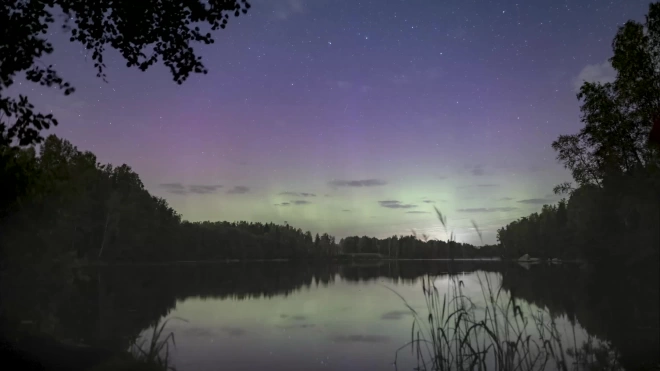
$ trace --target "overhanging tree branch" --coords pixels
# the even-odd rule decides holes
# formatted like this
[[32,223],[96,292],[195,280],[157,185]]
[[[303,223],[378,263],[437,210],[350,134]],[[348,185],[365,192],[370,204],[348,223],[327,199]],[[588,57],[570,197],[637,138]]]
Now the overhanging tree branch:
[[53,116],[36,113],[27,97],[22,96],[17,99],[6,97],[6,90],[12,85],[17,74],[24,72],[28,80],[44,86],[55,87],[63,91],[65,95],[73,93],[75,89],[60,77],[52,66],[44,66],[38,59],[53,52],[54,46],[47,40],[48,26],[55,23],[54,12],[61,11],[64,16],[60,21],[62,29],[70,35],[70,41],[80,43],[90,51],[99,78],[106,79],[103,55],[108,46],[119,51],[126,61],[127,67],[136,67],[143,71],[160,61],[169,69],[174,81],[180,85],[193,73],[208,73],[207,69],[192,47],[194,42],[208,44],[215,43],[211,32],[227,26],[230,15],[239,16],[246,13],[251,6],[247,0],[94,0],[19,0],[0,2],[0,111],[8,117],[15,117],[14,124],[0,123],[0,144],[9,145],[16,141],[22,146],[38,143],[43,139],[40,132],[58,124]]

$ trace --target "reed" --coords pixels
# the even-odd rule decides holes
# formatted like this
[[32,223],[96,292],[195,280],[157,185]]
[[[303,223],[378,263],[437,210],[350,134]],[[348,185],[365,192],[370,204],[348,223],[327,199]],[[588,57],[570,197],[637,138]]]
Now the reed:
[[[172,317],[161,322],[158,320],[148,330],[151,334],[148,339],[142,338],[134,339],[131,343],[129,351],[135,359],[145,364],[156,366],[157,369],[165,371],[166,370],[177,371],[170,363],[170,347],[175,347],[176,345],[174,332],[164,333],[165,327]],[[174,318],[179,320],[186,321],[179,318]]]
[[535,314],[529,305],[526,313],[513,296],[503,299],[501,285],[496,291],[488,275],[478,275],[479,281],[481,286],[485,305],[481,308],[463,293],[463,281],[455,277],[450,278],[447,293],[441,294],[432,276],[425,276],[422,281],[422,286],[428,314],[424,315],[417,311],[402,297],[396,292],[413,315],[414,320],[411,329],[411,340],[396,351],[394,365],[398,364],[399,353],[407,348],[416,356],[417,370],[450,371],[476,370],[485,371],[543,371],[549,365],[554,365],[554,369],[568,371],[565,351],[555,321],[539,310]]
[[94,368],[92,371],[177,371],[171,363],[170,347],[176,347],[174,332],[165,333],[165,328],[170,319],[161,322],[160,319],[150,326],[146,332],[151,334],[148,336],[140,336],[131,340],[128,351],[121,354]]
[[[464,282],[455,276],[450,276],[446,293],[440,294],[434,276],[428,275],[422,278],[422,288],[428,314],[423,314],[414,309],[402,296],[391,289],[403,302],[414,317],[411,329],[411,340],[396,351],[394,365],[397,366],[400,352],[409,348],[416,360],[417,370],[450,371],[478,370],[483,371],[543,371],[551,364],[555,370],[568,371],[566,355],[555,320],[540,310],[535,310],[528,304],[524,309],[513,295],[504,295],[501,285],[496,286],[488,275],[477,273],[484,301],[480,308],[472,299],[464,294]],[[448,236],[450,241],[454,241],[454,232],[449,232],[446,217],[436,208],[436,213]],[[471,223],[481,239],[482,235],[475,221]]]

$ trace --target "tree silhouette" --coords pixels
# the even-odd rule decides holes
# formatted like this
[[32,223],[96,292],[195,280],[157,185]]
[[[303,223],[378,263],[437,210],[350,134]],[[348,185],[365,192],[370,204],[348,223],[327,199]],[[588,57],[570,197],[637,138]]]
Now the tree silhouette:
[[[40,58],[53,52],[54,48],[47,38],[48,26],[56,23],[56,13],[61,13],[60,25],[70,36],[70,41],[79,43],[89,50],[99,78],[105,79],[104,51],[109,47],[118,50],[125,60],[127,67],[136,67],[143,71],[160,61],[169,69],[175,82],[181,84],[193,73],[207,73],[207,69],[192,48],[193,41],[211,45],[214,41],[210,32],[226,26],[231,14],[238,16],[247,13],[250,6],[247,0],[94,0],[18,0],[0,2],[0,144],[11,145],[16,139],[21,147],[42,141],[40,131],[58,124],[53,114],[34,113],[34,107],[25,96],[21,95],[16,99],[2,95],[13,83],[17,74],[24,73],[29,81],[62,90],[65,95],[73,93],[75,88],[58,75],[52,65],[47,66],[41,62]],[[208,30],[200,29],[205,24]]]
[[50,135],[37,147],[13,148],[3,147],[6,161],[15,174],[22,189],[8,189],[0,195],[8,194],[7,206],[0,214],[0,261],[18,267],[51,261],[88,263],[100,261],[109,262],[200,261],[234,259],[252,259],[335,260],[341,253],[376,253],[393,258],[450,258],[453,245],[469,257],[489,257],[501,255],[498,249],[492,246],[479,248],[465,244],[455,244],[434,240],[423,241],[411,235],[381,239],[366,237],[347,237],[338,244],[335,238],[327,233],[316,234],[285,224],[245,222],[187,222],[161,198],[151,195],[137,174],[127,165],[116,166],[98,163],[96,155],[88,151],[82,152],[66,140]]
[[515,258],[526,253],[542,257],[583,258],[590,260],[617,260],[638,264],[657,260],[659,253],[658,226],[660,222],[660,152],[658,146],[648,145],[659,141],[657,118],[660,113],[660,3],[651,3],[644,23],[629,21],[620,27],[612,43],[613,55],[609,60],[618,75],[612,83],[584,82],[577,96],[580,104],[582,128],[577,134],[561,136],[551,144],[557,155],[557,160],[570,170],[575,184],[563,183],[555,187],[555,194],[569,194],[569,199],[555,207],[544,207],[543,211],[513,222],[498,231],[498,240],[503,245],[508,256]]
[[558,153],[557,159],[569,169],[578,185],[594,184],[600,187],[604,177],[615,175],[628,174],[638,171],[646,172],[651,168],[656,168],[660,163],[657,149],[647,145],[650,131],[654,120],[660,111],[660,3],[651,3],[644,23],[629,21],[620,27],[612,43],[613,55],[609,60],[617,74],[616,79],[612,83],[584,82],[577,96],[581,103],[581,121],[585,124],[578,134],[561,136],[551,145]]

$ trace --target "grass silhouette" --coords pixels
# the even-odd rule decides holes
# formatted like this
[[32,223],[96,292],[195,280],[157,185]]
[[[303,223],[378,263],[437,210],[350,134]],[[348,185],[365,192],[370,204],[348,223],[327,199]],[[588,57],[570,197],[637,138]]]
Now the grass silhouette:
[[[463,292],[464,282],[455,276],[450,276],[447,292],[441,295],[436,285],[434,276],[428,275],[422,278],[422,288],[428,314],[424,315],[416,310],[399,294],[389,287],[403,302],[414,318],[411,330],[410,341],[396,351],[394,365],[397,366],[400,352],[409,348],[415,357],[417,365],[416,370],[451,371],[477,370],[482,371],[542,371],[552,364],[554,369],[564,371],[568,370],[566,354],[554,319],[539,310],[535,314],[530,305],[526,309],[528,314],[524,314],[521,306],[512,295],[505,299],[503,293],[502,286],[496,287],[488,275],[477,274],[485,305],[481,309]],[[449,242],[454,242],[454,231],[449,232],[446,215],[434,207],[437,216],[449,238]],[[476,222],[472,219],[471,224],[483,242],[482,234]]]
[[[146,331],[151,333],[149,337],[140,336],[131,340],[130,346],[127,352],[104,363],[94,368],[93,371],[176,371],[175,367],[171,364],[170,355],[170,347],[176,347],[174,332],[164,334],[165,327],[171,318],[162,321],[158,320]],[[179,318],[174,318],[181,320],[186,321]]]

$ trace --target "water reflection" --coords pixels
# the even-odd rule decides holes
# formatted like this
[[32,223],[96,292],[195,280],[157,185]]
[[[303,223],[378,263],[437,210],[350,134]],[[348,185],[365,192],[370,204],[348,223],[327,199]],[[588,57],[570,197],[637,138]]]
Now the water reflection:
[[[440,287],[450,275],[459,275],[464,283],[466,294],[478,301],[482,294],[475,272],[501,283],[506,293],[547,311],[562,324],[566,337],[579,347],[592,336],[608,341],[619,354],[623,367],[635,369],[646,363],[658,363],[658,285],[657,272],[640,279],[613,269],[595,271],[575,265],[538,265],[526,268],[513,264],[473,261],[383,261],[375,264],[243,263],[105,267],[83,270],[70,281],[69,288],[52,308],[48,318],[55,318],[52,332],[59,337],[115,349],[124,349],[132,339],[158,320],[165,317],[181,317],[188,321],[170,321],[167,328],[176,334],[177,346],[174,359],[180,370],[215,370],[221,365],[231,365],[233,370],[286,369],[380,370],[391,367],[394,350],[409,340],[412,318],[398,297],[386,288],[393,288],[421,311],[425,310],[419,279],[426,274],[437,275]],[[43,315],[32,313],[25,320],[36,322],[46,321]],[[18,293],[6,292],[2,298],[18,298]]]

